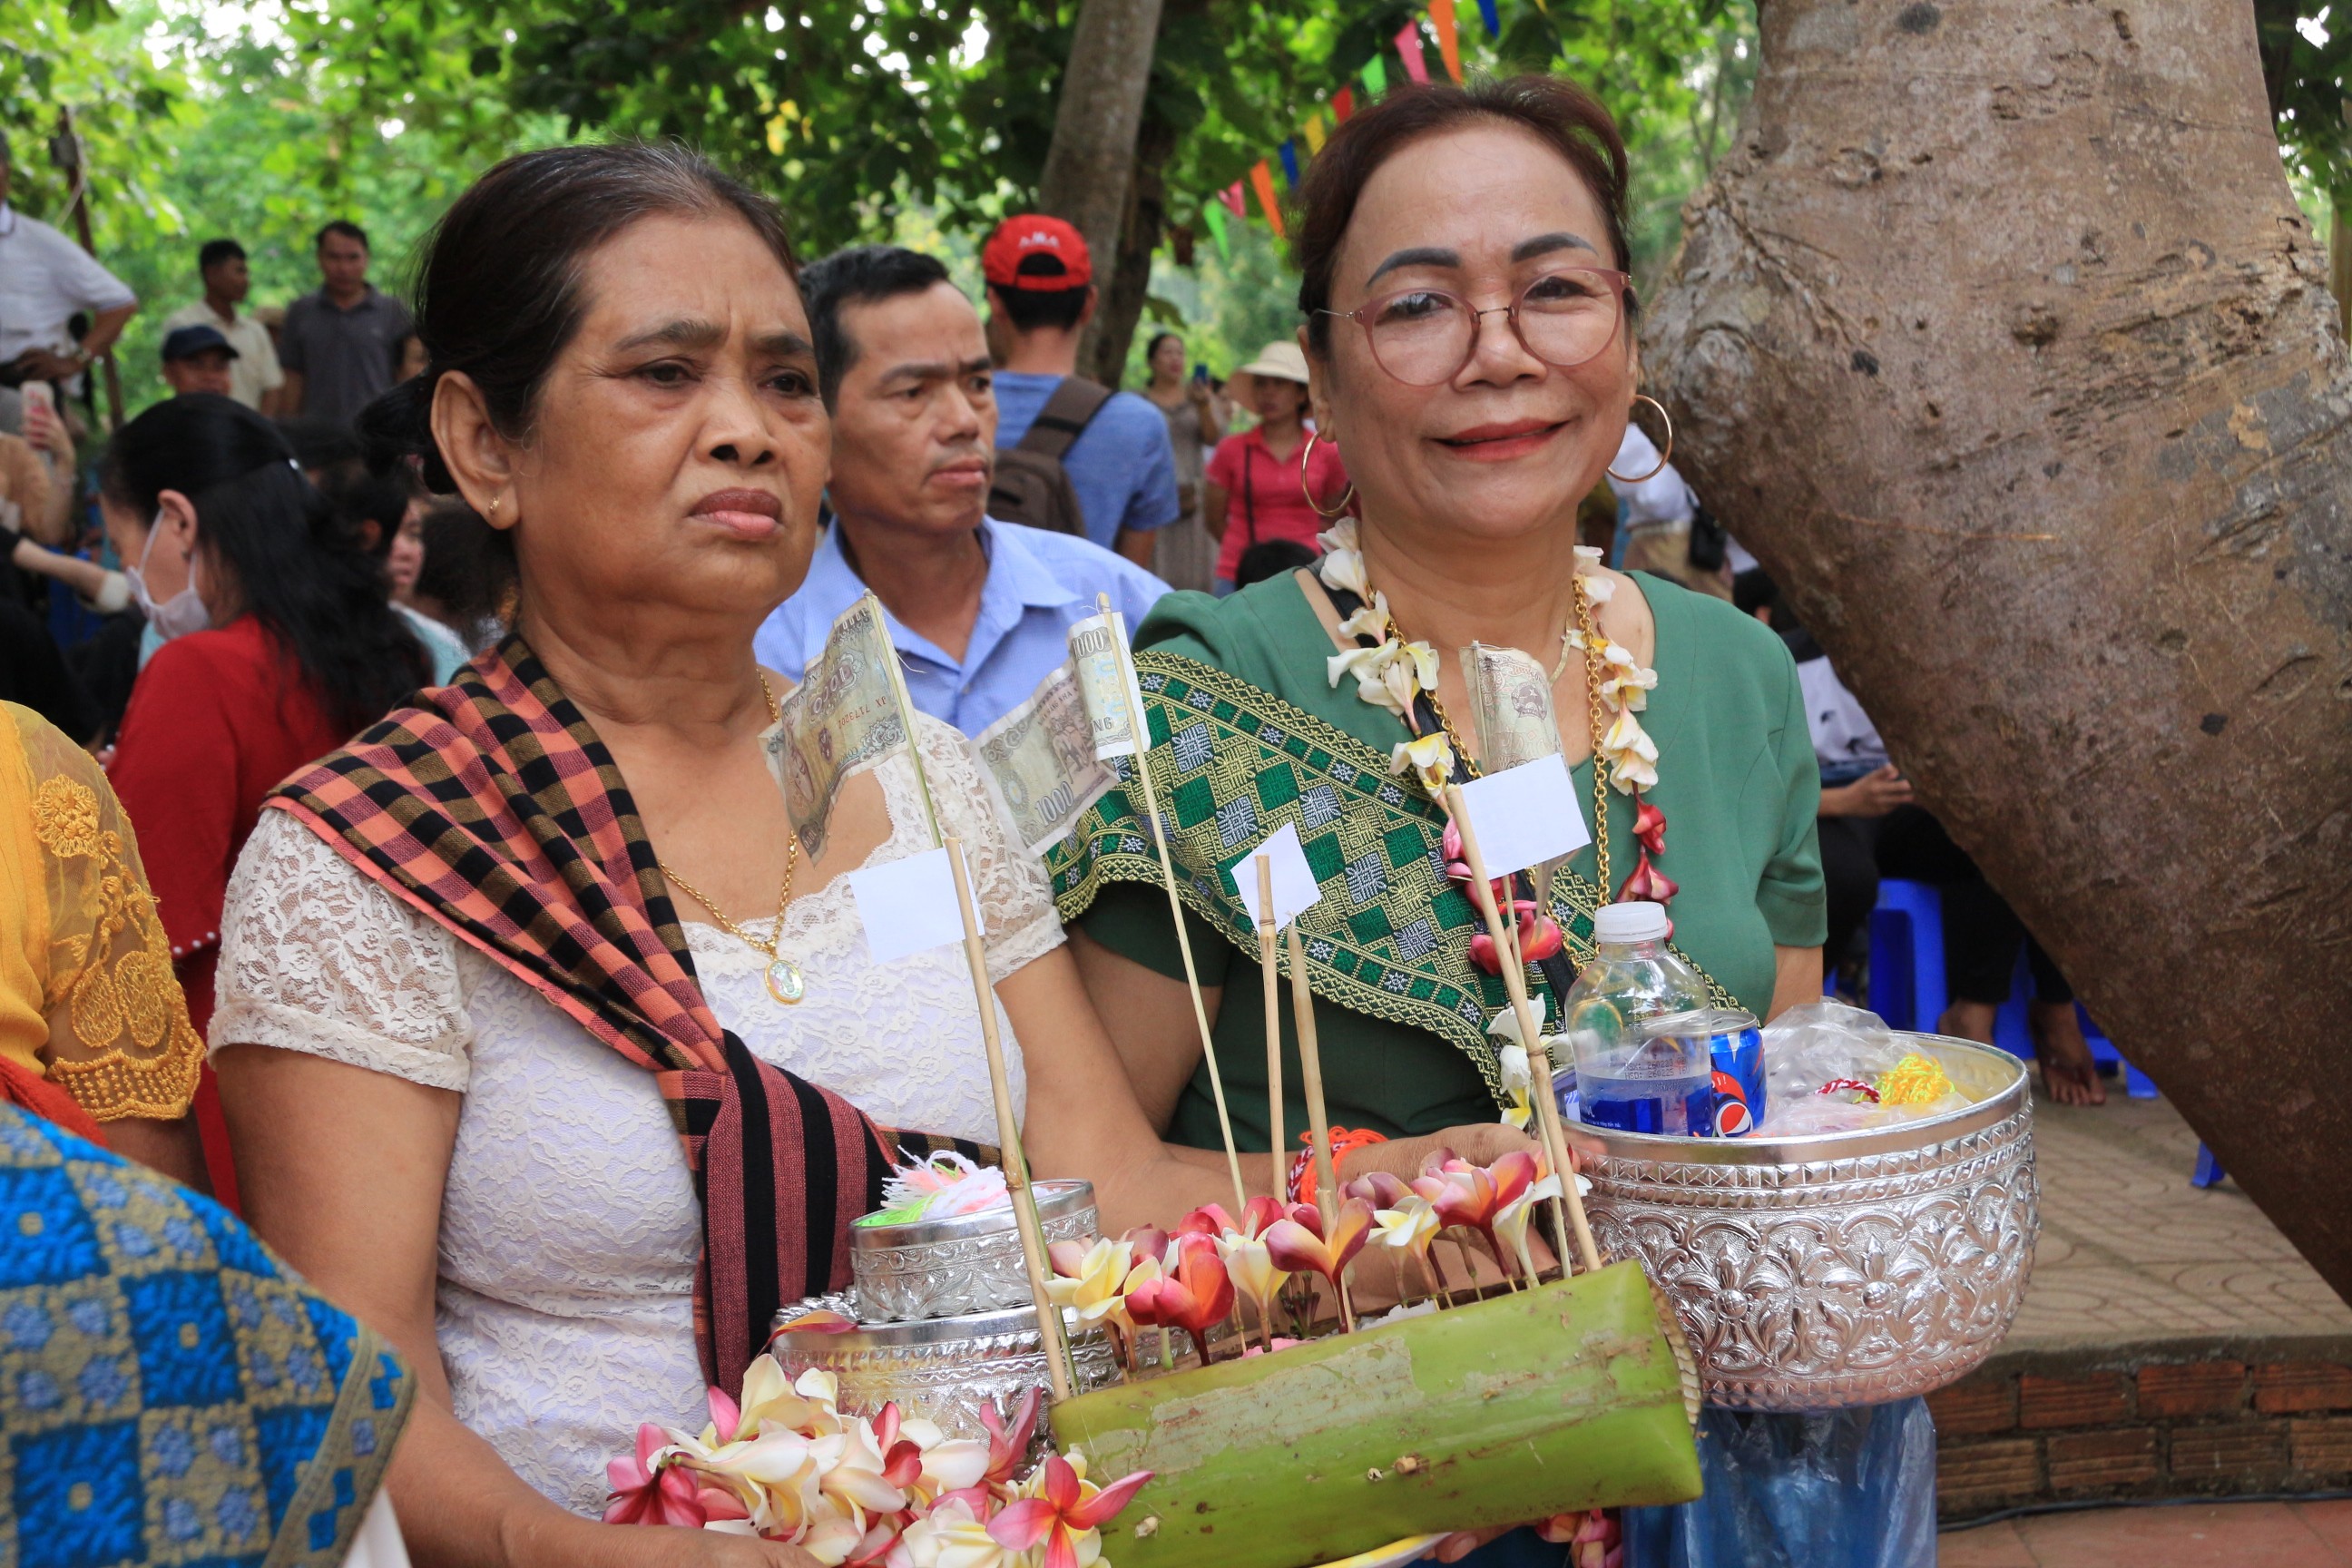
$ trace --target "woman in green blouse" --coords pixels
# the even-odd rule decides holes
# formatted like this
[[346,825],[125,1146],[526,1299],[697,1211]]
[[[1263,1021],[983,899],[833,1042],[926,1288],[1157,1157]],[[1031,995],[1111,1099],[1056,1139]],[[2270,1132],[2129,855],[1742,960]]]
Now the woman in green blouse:
[[[1619,450],[1640,380],[1624,231],[1625,153],[1605,110],[1569,83],[1529,78],[1473,87],[1406,89],[1349,121],[1318,156],[1302,192],[1297,251],[1317,431],[1345,452],[1360,521],[1336,531],[1323,563],[1228,597],[1173,594],[1138,628],[1138,660],[1155,744],[1148,759],[1170,834],[1234,1131],[1244,1149],[1267,1148],[1264,1024],[1255,935],[1226,875],[1281,824],[1296,825],[1324,896],[1303,920],[1331,1120],[1397,1141],[1355,1151],[1345,1168],[1412,1170],[1437,1142],[1482,1159],[1521,1138],[1497,1120],[1511,1102],[1486,1026],[1506,1005],[1502,984],[1470,960],[1480,922],[1438,853],[1445,819],[1428,785],[1471,775],[1482,760],[1459,651],[1473,642],[1519,648],[1553,674],[1553,705],[1589,827],[1602,829],[1606,862],[1586,847],[1554,882],[1551,910],[1568,940],[1547,992],[1589,957],[1590,912],[1602,898],[1669,897],[1676,945],[1732,1000],[1763,1016],[1820,994],[1825,907],[1815,838],[1818,779],[1793,665],[1777,637],[1728,605],[1651,576],[1612,574],[1575,550],[1575,512]],[[1218,1128],[1159,866],[1129,788],[1108,794],[1048,861],[1087,981],[1145,1101],[1176,1143],[1216,1149]],[[1608,778],[1604,825],[1592,822],[1595,735]],[[1284,1125],[1306,1125],[1294,1094]]]

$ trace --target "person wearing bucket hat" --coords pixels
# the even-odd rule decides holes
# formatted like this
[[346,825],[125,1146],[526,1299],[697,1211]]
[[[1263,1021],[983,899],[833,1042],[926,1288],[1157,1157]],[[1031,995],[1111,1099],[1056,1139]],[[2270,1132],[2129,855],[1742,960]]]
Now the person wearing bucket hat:
[[[1063,220],[1036,213],[1007,217],[993,232],[982,251],[987,301],[986,342],[997,367],[993,384],[999,421],[995,440],[998,451],[1042,452],[1057,460],[1083,514],[1085,537],[1150,571],[1160,531],[1182,515],[1173,451],[1160,411],[1138,394],[1110,391],[1076,375],[1080,338],[1097,305],[1089,250],[1076,229]],[[1048,527],[1045,521],[999,509],[994,514]]]
[[1268,342],[1257,357],[1233,373],[1229,384],[1238,404],[1255,412],[1259,424],[1220,443],[1205,469],[1204,522],[1221,543],[1215,575],[1219,594],[1232,592],[1244,553],[1255,545],[1283,539],[1312,548],[1317,536],[1346,504],[1349,479],[1336,446],[1305,429],[1309,376],[1305,355],[1296,341]]

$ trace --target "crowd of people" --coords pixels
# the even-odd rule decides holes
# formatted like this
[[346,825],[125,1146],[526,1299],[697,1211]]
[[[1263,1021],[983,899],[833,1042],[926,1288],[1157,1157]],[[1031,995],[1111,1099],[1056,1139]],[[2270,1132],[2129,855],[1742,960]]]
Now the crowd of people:
[[[1486,1022],[1424,998],[1482,994],[1448,895],[1430,791],[1480,766],[1458,648],[1498,643],[1540,658],[1594,838],[1558,883],[1564,919],[1616,898],[1671,899],[1677,946],[1759,1017],[1821,994],[1870,906],[1853,867],[1910,851],[1963,904],[1972,867],[1926,819],[1843,689],[1737,556],[1638,427],[1622,142],[1598,102],[1562,81],[1401,90],[1339,129],[1299,193],[1300,336],[1270,343],[1220,385],[1162,333],[1139,393],[1076,374],[1097,295],[1084,238],[1056,217],[1016,215],[986,237],[978,303],[934,256],[867,245],[802,264],[776,205],[679,146],[588,145],[518,155],[477,180],[436,231],[405,303],[373,284],[365,230],[341,219],[316,235],[320,288],[265,320],[234,239],[196,251],[202,298],[170,316],[161,352],[171,395],[101,437],[75,400],[139,303],[78,246],[8,205],[0,142],[0,1069],[9,1159],[47,1160],[17,1130],[28,1113],[177,1180],[212,1237],[258,1233],[321,1298],[311,1321],[392,1368],[379,1427],[308,1426],[301,1441],[382,1447],[332,1521],[339,1551],[382,1526],[380,1478],[419,1562],[803,1563],[796,1552],[740,1538],[603,1526],[606,1458],[643,1419],[698,1425],[705,1384],[739,1380],[776,1306],[843,1279],[847,1221],[876,1204],[892,1136],[992,1143],[997,1126],[962,955],[873,956],[846,877],[952,832],[968,846],[1026,1149],[1039,1173],[1091,1179],[1108,1233],[1229,1195],[1210,1072],[1156,860],[1127,796],[1106,795],[1052,879],[1005,823],[971,748],[1067,657],[1066,632],[1104,597],[1123,613],[1170,732],[1150,762],[1189,779],[1169,833],[1190,863],[1213,864],[1285,822],[1349,842],[1343,936],[1318,948],[1315,1005],[1331,1114],[1353,1131],[1346,1175],[1532,1146],[1510,1123]],[[771,760],[782,700],[867,591],[881,601],[917,719],[912,748],[851,774],[821,843],[796,834]],[[1285,1191],[1293,1152],[1270,1148],[1258,950],[1210,892],[1182,918],[1253,1189]],[[1601,647],[1642,689],[1639,723],[1587,732]],[[1239,711],[1211,747],[1168,683]],[[1524,1531],[1477,1548],[1485,1563],[1559,1560]],[[296,1528],[273,1494],[240,1542]],[[1329,763],[1302,774],[1290,735]]]

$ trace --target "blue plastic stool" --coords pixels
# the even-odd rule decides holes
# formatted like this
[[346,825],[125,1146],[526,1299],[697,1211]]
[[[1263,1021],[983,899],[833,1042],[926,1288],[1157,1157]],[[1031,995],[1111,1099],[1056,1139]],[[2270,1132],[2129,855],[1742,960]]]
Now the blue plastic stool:
[[2192,1185],[2201,1189],[2213,1187],[2227,1179],[2225,1172],[2208,1146],[2200,1142],[2192,1177]]
[[[1895,1028],[1932,1033],[1949,1004],[1943,950],[1940,890],[1931,883],[1882,878],[1878,903],[1871,915],[1869,990],[1870,1007]],[[1996,1016],[1995,1045],[2021,1059],[2033,1059],[2028,1016],[2032,980],[2021,952],[2010,995]],[[2076,1012],[2095,1062],[2121,1064],[2127,1094],[2134,1098],[2158,1098],[2156,1084],[2124,1058],[2079,1004]]]

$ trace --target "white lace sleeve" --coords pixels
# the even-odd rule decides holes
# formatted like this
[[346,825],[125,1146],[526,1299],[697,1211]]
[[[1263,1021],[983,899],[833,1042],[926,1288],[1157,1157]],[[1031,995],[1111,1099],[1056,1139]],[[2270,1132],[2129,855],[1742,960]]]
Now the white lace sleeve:
[[953,832],[966,843],[983,925],[992,983],[998,983],[1063,942],[1065,937],[1042,863],[1014,841],[1012,830],[982,780],[968,738],[941,721],[918,713],[917,729],[925,768],[943,832]]
[[212,1047],[257,1045],[316,1055],[436,1088],[464,1091],[468,1085],[471,1029],[461,992],[457,936],[415,911],[352,867],[304,824],[275,809],[264,811],[242,851],[226,889],[215,1010],[208,1031]]

